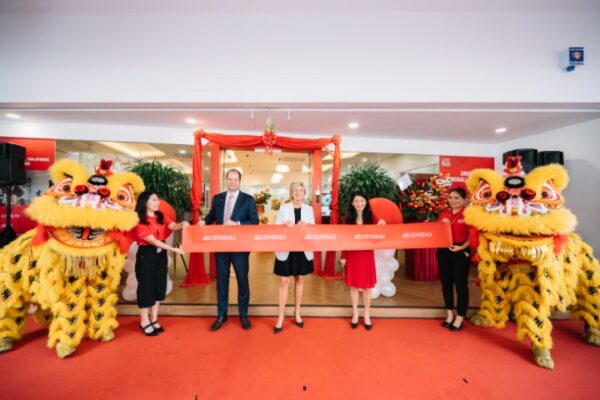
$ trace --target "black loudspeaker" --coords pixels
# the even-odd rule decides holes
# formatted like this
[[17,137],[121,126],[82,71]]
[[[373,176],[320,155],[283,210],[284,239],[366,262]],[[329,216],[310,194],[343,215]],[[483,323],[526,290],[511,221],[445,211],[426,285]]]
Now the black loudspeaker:
[[510,151],[503,154],[503,163],[505,163],[507,157],[512,156],[521,156],[521,162],[523,170],[526,173],[530,172],[533,169],[538,166],[538,153],[537,149],[517,149]]
[[14,144],[4,142],[0,142],[0,184],[7,185],[21,185],[26,183],[25,162],[25,148]]
[[564,165],[564,159],[563,152],[559,151],[543,151],[539,153],[539,165],[546,165],[555,163],[557,164]]

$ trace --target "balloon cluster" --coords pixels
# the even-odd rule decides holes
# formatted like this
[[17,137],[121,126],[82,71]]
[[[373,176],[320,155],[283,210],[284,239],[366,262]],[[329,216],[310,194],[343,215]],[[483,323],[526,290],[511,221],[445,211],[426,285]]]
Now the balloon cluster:
[[[128,251],[124,267],[124,271],[128,273],[126,280],[126,284],[122,291],[122,298],[128,301],[137,301],[137,289],[138,283],[135,272],[135,265],[138,248],[138,244],[134,241]],[[167,273],[167,285],[166,294],[169,294],[173,288],[173,282]],[[167,253],[168,260],[167,262],[168,268],[171,266],[173,261],[171,253]],[[170,235],[166,242],[168,243],[173,241],[173,235]]]
[[373,299],[378,298],[380,294],[387,297],[391,297],[395,295],[396,291],[396,286],[392,281],[395,271],[397,271],[399,267],[398,261],[394,258],[395,250],[391,249],[386,249],[384,250],[375,250],[375,258],[377,282],[376,286],[371,291],[371,298]]

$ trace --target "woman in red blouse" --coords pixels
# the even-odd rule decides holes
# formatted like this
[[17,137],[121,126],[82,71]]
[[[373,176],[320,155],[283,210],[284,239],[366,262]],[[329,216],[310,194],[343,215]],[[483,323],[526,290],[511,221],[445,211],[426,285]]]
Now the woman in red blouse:
[[[447,312],[447,316],[442,326],[452,331],[461,331],[469,303],[468,276],[470,263],[469,244],[469,227],[465,224],[463,212],[466,205],[467,195],[465,189],[458,187],[451,191],[449,197],[450,208],[444,211],[440,216],[439,221],[450,224],[452,232],[453,243],[450,247],[437,249],[437,258],[444,301]],[[457,313],[454,315],[454,286],[456,286],[457,298]]]
[[176,223],[159,211],[160,200],[155,193],[144,191],[138,198],[136,209],[139,219],[139,223],[134,229],[135,238],[139,246],[136,258],[135,270],[138,283],[137,294],[137,300],[140,311],[141,323],[140,328],[146,336],[155,336],[159,333],[164,332],[164,328],[158,323],[158,316],[159,302],[165,299],[167,280],[167,258],[166,251],[170,251],[184,255],[184,250],[167,245],[164,240],[174,231],[188,227],[188,222]]

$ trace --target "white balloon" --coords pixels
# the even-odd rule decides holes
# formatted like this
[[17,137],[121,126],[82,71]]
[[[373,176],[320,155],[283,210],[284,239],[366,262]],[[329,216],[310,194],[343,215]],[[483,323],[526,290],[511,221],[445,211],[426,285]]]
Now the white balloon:
[[135,259],[133,259],[127,258],[124,267],[125,272],[131,273],[135,272]]
[[389,282],[384,285],[383,285],[381,290],[381,294],[387,297],[391,297],[395,295],[396,291],[396,287],[393,283]]
[[378,297],[381,293],[379,286],[380,285],[376,285],[372,290],[371,288],[371,299],[374,299]]
[[128,301],[134,301],[137,299],[137,295],[136,290],[129,287],[125,287],[123,290],[122,295],[123,298]]
[[394,272],[398,270],[399,268],[399,262],[395,258],[393,258],[389,260],[388,259],[387,268]]
[[393,277],[393,273],[387,269],[383,269],[380,274],[377,275],[377,281],[382,284],[384,284],[390,282]]
[[386,249],[384,250],[380,250],[381,252],[381,256],[380,257],[384,260],[388,260],[394,257],[395,250],[391,249]]
[[128,288],[137,289],[138,283],[138,282],[135,275],[136,274],[130,273],[127,278],[126,281],[126,285]]

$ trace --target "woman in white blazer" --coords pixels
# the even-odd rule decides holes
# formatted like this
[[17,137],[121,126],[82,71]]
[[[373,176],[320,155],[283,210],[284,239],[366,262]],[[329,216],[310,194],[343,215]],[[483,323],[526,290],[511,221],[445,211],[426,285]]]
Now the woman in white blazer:
[[[304,276],[313,272],[313,252],[307,251],[305,252],[276,252],[276,257],[274,269],[274,273],[280,277],[278,311],[278,319],[274,329],[275,334],[280,333],[282,329],[285,316],[285,310],[289,284],[291,275],[294,277],[295,285],[295,310],[294,315],[295,319],[295,323],[298,327],[303,328],[304,324],[300,314],[300,310],[304,280]],[[281,206],[275,223],[282,224],[292,227],[296,225],[315,224],[313,208],[303,202],[305,191],[303,182],[292,182],[290,186],[290,196],[291,202],[286,203]]]

